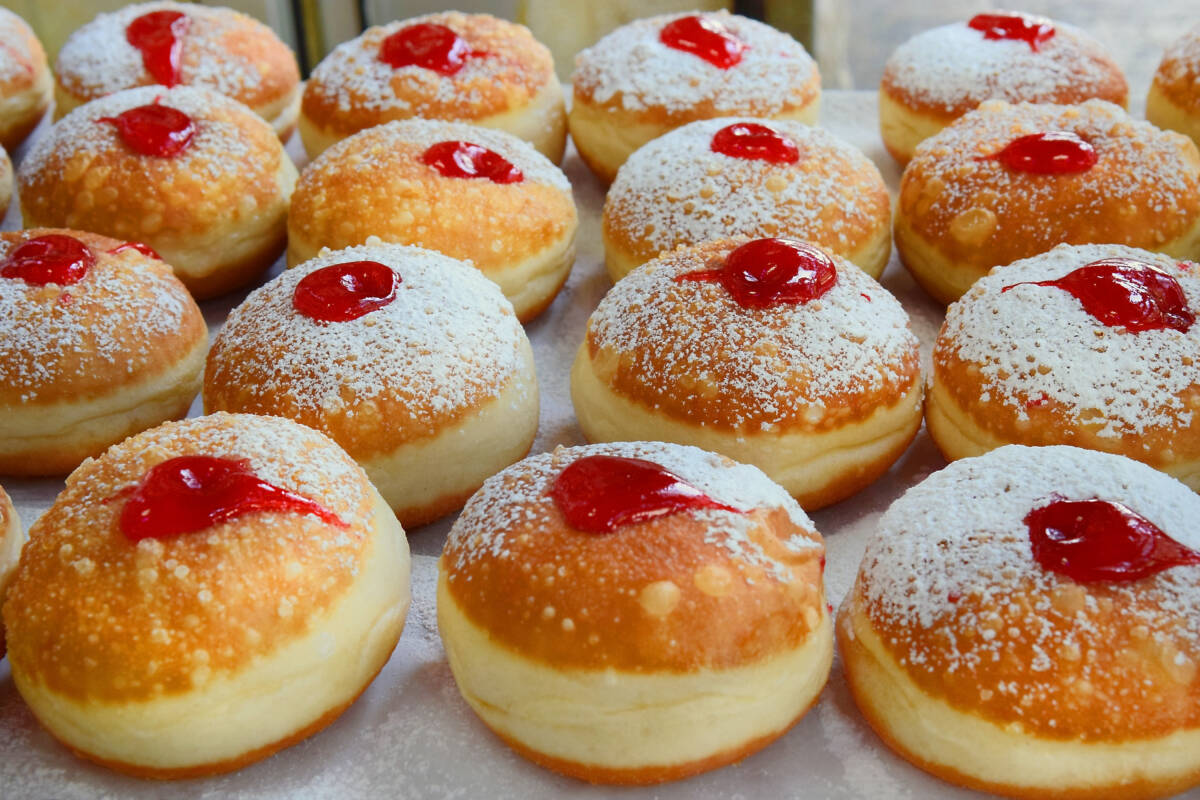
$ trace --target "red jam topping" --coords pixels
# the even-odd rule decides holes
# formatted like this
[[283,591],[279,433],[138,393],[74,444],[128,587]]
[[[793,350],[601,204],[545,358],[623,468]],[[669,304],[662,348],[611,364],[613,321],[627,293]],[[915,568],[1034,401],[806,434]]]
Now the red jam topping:
[[121,513],[119,522],[122,533],[133,542],[147,538],[163,539],[203,530],[220,523],[254,512],[289,512],[314,515],[326,523],[347,527],[334,513],[306,497],[275,486],[255,476],[246,461],[210,456],[181,456],[158,464],[151,468],[139,484],[128,492],[128,499]]
[[1016,138],[999,151],[990,155],[977,157],[977,160],[997,160],[1011,170],[1039,174],[1058,174],[1084,172],[1096,164],[1098,157],[1092,145],[1074,133],[1063,131],[1055,131],[1030,134]]
[[685,16],[666,25],[660,33],[660,41],[669,47],[689,53],[698,57],[721,69],[728,69],[738,64],[748,46],[718,21],[697,16]]
[[114,118],[101,118],[96,121],[115,125],[123,142],[134,151],[142,155],[162,157],[173,157],[185,150],[193,140],[195,128],[192,118],[181,111],[156,102],[126,110]]
[[84,243],[73,237],[60,234],[49,234],[27,240],[9,252],[8,256],[0,266],[0,277],[20,279],[32,285],[56,284],[65,286],[75,284],[82,280],[95,262],[95,256]]
[[1054,37],[1056,31],[1053,25],[1046,21],[1029,15],[1010,12],[982,13],[975,16],[968,22],[968,27],[982,32],[985,39],[992,40],[1013,40],[1026,42],[1032,51],[1037,52],[1042,43]]
[[333,265],[318,269],[303,278],[296,286],[293,296],[293,308],[303,315],[322,323],[351,321],[386,306],[394,301],[401,279],[389,266],[373,261],[357,261]]
[[179,84],[181,79],[181,63],[183,39],[190,25],[190,18],[180,11],[160,10],[141,15],[132,21],[126,29],[126,38],[129,44],[141,52],[144,67],[156,83],[169,87]]
[[419,23],[404,27],[384,39],[379,49],[379,59],[393,68],[416,66],[434,71],[450,77],[460,71],[469,57],[483,54],[472,50],[465,40],[448,27],[439,24]]
[[431,146],[422,155],[422,162],[436,169],[445,177],[466,178],[485,178],[497,184],[507,184],[521,182],[524,177],[522,171],[502,156],[484,147],[463,141],[444,141]]
[[[1056,280],[1033,282],[1029,285],[1054,287],[1064,290],[1078,299],[1089,314],[1109,327],[1122,327],[1131,332],[1165,329],[1187,332],[1196,319],[1177,280],[1149,264],[1129,258],[1110,258],[1089,263]],[[1004,292],[1024,284],[1019,283],[1003,287]]]
[[1200,565],[1200,554],[1176,542],[1148,520],[1121,504],[1103,500],[1069,501],[1059,498],[1030,512],[1024,519],[1028,528],[1034,557],[1042,567],[1082,583],[1106,581],[1133,581],[1181,565]]
[[133,250],[145,256],[158,260],[163,260],[157,252],[147,245],[141,242],[135,241],[129,241],[121,244],[107,252],[110,254],[116,254],[128,250]]
[[768,238],[748,242],[731,252],[721,267],[678,275],[675,280],[719,282],[740,306],[746,308],[764,308],[777,305],[805,303],[823,296],[837,283],[837,270],[831,258],[815,247],[795,240]]
[[714,136],[710,146],[712,151],[728,156],[750,160],[761,160],[777,164],[791,164],[797,162],[800,156],[799,149],[793,140],[764,125],[755,123],[735,123],[719,130]]
[[561,472],[552,486],[551,496],[571,527],[585,532],[598,534],[609,533],[621,526],[642,522],[692,509],[715,509],[743,513],[738,509],[717,502],[678,476],[655,463],[643,459],[594,454],[578,459]]

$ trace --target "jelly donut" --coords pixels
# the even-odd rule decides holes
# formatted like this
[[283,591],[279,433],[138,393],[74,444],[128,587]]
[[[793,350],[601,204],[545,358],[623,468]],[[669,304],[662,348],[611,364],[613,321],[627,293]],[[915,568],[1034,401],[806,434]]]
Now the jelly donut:
[[496,286],[462,263],[433,251],[397,245],[377,245],[330,252],[286,272],[255,291],[230,314],[208,357],[203,392],[206,411],[237,411],[287,417],[328,434],[359,462],[406,528],[424,524],[460,507],[487,477],[524,456],[532,444],[538,424],[539,398],[531,346],[511,307]]
[[677,127],[696,120],[735,115],[816,123],[821,82],[816,65],[803,46],[787,35],[760,22],[723,12],[665,15],[638,20],[617,29],[577,56],[569,121],[571,136],[582,159],[604,182],[611,182],[622,164],[637,148]]
[[1200,537],[1196,532],[1200,498],[1183,484],[1143,464],[1119,456],[1064,446],[1040,447],[1008,446],[954,463],[908,491],[883,516],[867,548],[853,588],[838,612],[837,636],[847,681],[860,710],[885,743],[917,766],[954,783],[1020,798],[1158,798],[1200,785]]
[[739,760],[777,739],[811,707],[826,682],[832,658],[832,639],[822,580],[824,542],[796,503],[757,469],[688,446],[634,442],[559,449],[524,460],[488,480],[454,523],[439,562],[438,626],[452,672],[464,699],[497,735],[520,754],[552,770],[595,783],[646,784],[682,778]]
[[185,778],[229,771],[271,755],[330,724],[361,693],[387,661],[399,637],[409,605],[409,554],[403,530],[358,466],[326,436],[285,419],[223,414],[169,423],[129,439],[74,472],[52,507],[34,524],[3,608],[14,684],[41,725],[82,758],[140,777]]
[[154,84],[169,87],[183,85],[207,88],[241,102],[273,126],[280,139],[286,140],[296,128],[301,92],[299,68],[292,50],[266,25],[245,14],[223,7],[208,7],[192,3],[154,2],[129,5],[113,13],[103,13],[77,30],[64,43],[55,61],[55,119],[83,104],[116,91]]
[[[25,537],[18,515],[7,493],[0,486],[0,608],[3,605],[8,585],[17,566]],[[2,619],[0,619],[0,659],[6,654],[6,637]]]
[[413,119],[373,127],[336,144],[306,168],[297,185],[288,219],[288,262],[293,265],[313,258],[324,248],[337,249],[365,243],[372,237],[388,242],[423,246],[471,263],[501,288],[523,322],[533,318],[549,305],[565,281],[574,261],[578,217],[570,185],[560,169],[526,143],[507,133],[465,124]]
[[184,416],[199,388],[208,339],[207,328],[199,309],[169,267],[144,246],[79,231],[35,229],[0,234],[0,474],[24,476],[64,474],[123,438],[170,419]]
[[1043,17],[1014,12],[984,12],[967,21],[934,28],[909,39],[893,52],[885,65],[879,93],[880,130],[885,147],[902,164],[911,159],[918,144],[988,99],[1020,102],[1074,104],[1095,98],[1127,106],[1128,86],[1123,73],[1100,43],[1078,28]]
[[689,123],[641,147],[622,166],[606,197],[603,215],[603,238],[608,272],[614,281],[659,254],[684,245],[737,236],[789,236],[811,242],[856,264],[869,274],[877,278],[888,261],[891,245],[890,199],[884,181],[875,165],[859,151],[824,130],[793,121],[720,118]]
[[0,144],[0,220],[6,214],[13,194],[14,176],[12,164],[7,152]]
[[27,227],[69,227],[147,243],[175,268],[177,274],[198,300],[214,296],[251,282],[281,254],[286,243],[286,208],[298,173],[269,125],[241,104],[209,90],[183,86],[150,86],[117,92],[80,107],[55,124],[33,147],[18,170],[19,200]]
[[930,434],[948,460],[978,455],[1008,443],[1032,445],[1067,444],[1119,454],[1148,463],[1200,491],[1200,362],[1200,326],[1193,325],[1200,310],[1200,266],[1120,245],[1061,245],[1052,251],[993,270],[950,307],[933,351],[933,368],[926,397],[926,420]]
[[1167,48],[1153,78],[1146,102],[1146,118],[1157,126],[1178,131],[1187,135],[1200,147],[1200,25],[1196,25]]
[[923,385],[917,344],[901,304],[862,270],[808,244],[786,239],[724,239],[663,254],[617,282],[591,316],[571,373],[571,394],[580,427],[590,442],[653,439],[695,445],[759,467],[810,510],[841,500],[875,480],[902,454],[920,427]]
[[338,46],[316,66],[306,84],[301,105],[300,133],[309,156],[313,158],[341,139],[374,125],[416,117],[464,122],[505,131],[528,142],[556,164],[563,158],[567,130],[562,87],[556,75],[550,51],[535,39],[526,27],[487,15],[449,11],[368,28],[362,35]]
[[1059,244],[1111,243],[1128,245],[1187,259],[1200,258],[1200,153],[1188,138],[1131,118],[1118,106],[1096,99],[1077,105],[985,103],[921,144],[903,173],[894,225],[895,243],[903,263],[929,295],[946,304],[956,299],[991,268],[1043,252]]
[[52,94],[52,78],[42,46],[31,29],[22,18],[5,8],[0,8],[0,110],[0,145],[11,151],[24,141],[40,121],[49,105]]

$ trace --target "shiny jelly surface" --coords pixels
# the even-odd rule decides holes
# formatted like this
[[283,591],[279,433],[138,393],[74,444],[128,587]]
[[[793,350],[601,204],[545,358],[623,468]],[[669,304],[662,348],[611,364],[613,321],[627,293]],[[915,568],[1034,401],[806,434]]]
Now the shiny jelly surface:
[[1023,284],[1058,288],[1077,298],[1088,313],[1106,326],[1122,327],[1131,332],[1166,329],[1187,332],[1195,321],[1195,316],[1189,307],[1182,288],[1176,279],[1151,265],[1131,258],[1118,257],[1095,261],[1078,268],[1058,279],[1005,286],[1002,293]]
[[57,284],[65,286],[75,284],[82,280],[95,262],[95,256],[87,245],[73,237],[61,234],[49,234],[27,240],[11,250],[0,266],[0,277],[18,279],[33,285]]
[[1034,558],[1044,569],[1066,576],[1080,583],[1138,580],[1170,568],[1185,565],[1200,565],[1200,554],[1169,537],[1153,523],[1122,504],[1099,499],[1072,501],[1056,498],[1046,505],[1033,510],[1024,518],[1029,534]]
[[156,83],[171,87],[180,83],[183,40],[190,26],[190,18],[182,12],[171,10],[161,10],[147,13],[136,18],[126,27],[126,39],[130,45],[140,51],[144,67]]
[[751,160],[760,160],[778,164],[791,164],[797,162],[800,156],[799,149],[792,139],[764,125],[756,123],[735,123],[721,129],[714,135],[710,146],[712,151],[728,156]]
[[203,455],[175,457],[152,467],[137,486],[120,495],[128,497],[119,517],[120,530],[131,542],[148,538],[163,539],[200,531],[244,515],[259,512],[284,512],[312,515],[330,524],[345,528],[344,523],[328,509],[302,495],[274,486],[255,475],[246,460]]
[[718,21],[698,16],[686,16],[670,22],[660,31],[660,41],[671,48],[692,54],[721,69],[727,69],[739,64],[748,46]]
[[1032,51],[1037,52],[1041,44],[1055,36],[1057,30],[1048,21],[1025,14],[1010,12],[976,14],[968,23],[968,27],[982,32],[985,39],[992,40],[1012,40],[1026,42]]
[[738,304],[745,308],[764,308],[780,305],[805,303],[820,297],[832,289],[837,280],[836,266],[829,256],[811,245],[790,239],[768,238],[751,241],[738,247],[729,254],[722,266],[715,269],[686,273],[675,277],[675,281],[699,281],[720,283]]
[[643,459],[605,455],[593,455],[578,459],[563,470],[555,480],[551,490],[551,497],[570,525],[580,531],[597,534],[611,533],[621,526],[638,523],[688,510],[716,509],[742,513],[739,509],[717,502],[678,476],[658,464]]
[[161,157],[172,157],[180,154],[192,143],[195,133],[195,126],[191,117],[181,111],[155,102],[126,110],[116,117],[99,118],[96,122],[114,124],[122,141],[132,150],[142,155]]
[[145,256],[161,261],[161,256],[153,249],[144,243],[136,241],[125,242],[107,251],[110,254],[117,254],[129,250],[133,250]]
[[301,314],[322,323],[352,321],[394,302],[402,278],[389,267],[375,261],[355,261],[325,267],[314,271],[302,279],[295,288],[293,295],[293,307]]
[[1097,163],[1098,156],[1093,146],[1074,133],[1065,131],[1052,131],[1031,134],[1019,137],[1009,142],[1004,148],[990,155],[977,157],[977,160],[996,160],[1011,170],[1039,174],[1061,174],[1085,172]]
[[443,141],[430,146],[422,155],[422,162],[434,168],[443,176],[458,178],[483,178],[498,184],[507,184],[521,182],[524,178],[522,171],[498,153],[479,145],[463,141]]
[[431,23],[419,23],[404,27],[384,39],[380,46],[379,59],[393,68],[415,66],[431,70],[446,76],[452,76],[462,69],[468,58],[474,55],[468,43],[451,29],[443,25]]

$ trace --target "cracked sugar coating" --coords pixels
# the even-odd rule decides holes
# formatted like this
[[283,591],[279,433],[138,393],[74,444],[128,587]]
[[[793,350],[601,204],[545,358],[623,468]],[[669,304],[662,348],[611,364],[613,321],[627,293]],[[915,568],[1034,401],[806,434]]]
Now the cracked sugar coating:
[[[669,669],[726,668],[760,660],[799,644],[817,626],[824,601],[821,577],[822,539],[795,501],[758,469],[693,447],[661,443],[633,442],[563,448],[529,458],[490,478],[470,501],[451,530],[440,562],[449,590],[467,616],[497,639],[528,658],[583,668]],[[691,510],[621,527],[609,534],[587,534],[569,527],[549,494],[556,476],[574,460],[595,453],[646,459],[667,468],[718,502],[747,511]]]
[[[204,407],[283,415],[328,433],[357,457],[393,450],[401,443],[427,437],[500,394],[523,369],[522,346],[526,335],[499,289],[468,265],[433,251],[398,245],[370,245],[329,252],[287,271],[253,292],[231,313],[213,345],[205,375]],[[390,267],[402,278],[393,302],[352,321],[323,324],[297,312],[291,304],[295,287],[305,276],[322,267],[359,260],[377,261]]]
[[697,15],[718,22],[748,46],[737,65],[723,70],[696,56],[664,45],[658,37],[664,25],[695,12],[644,18],[618,28],[578,55],[572,80],[576,98],[584,98],[592,104],[635,112],[652,111],[664,115],[675,125],[699,118],[736,114],[769,117],[808,105],[819,93],[818,68],[803,46],[786,34],[760,22],[722,11]]
[[698,420],[721,430],[826,430],[869,415],[878,405],[891,403],[920,379],[918,349],[904,310],[891,294],[858,268],[834,255],[838,282],[817,300],[758,309],[743,309],[719,283],[674,280],[676,276],[718,267],[744,239],[726,239],[668,253],[627,275],[609,291],[589,320],[586,344],[599,377],[623,396],[667,414]]
[[[311,616],[323,614],[348,590],[362,563],[372,512],[372,490],[360,468],[326,436],[281,418],[217,414],[166,424],[126,440],[96,459],[88,459],[68,478],[65,491],[33,527],[4,609],[12,661],[31,679],[71,699],[107,702],[145,700],[186,691],[249,664],[306,633]],[[118,520],[124,504],[115,495],[138,484],[152,466],[174,457],[196,453],[247,459],[254,473],[270,483],[314,500],[337,515],[348,527],[331,526],[312,515],[272,512],[248,514],[193,534],[131,542],[119,531]]]
[[1018,40],[986,40],[983,33],[962,22],[930,29],[911,38],[895,50],[885,65],[880,89],[907,106],[949,118],[961,115],[990,99],[1013,102],[1078,103],[1093,97],[1124,105],[1129,91],[1123,74],[1101,44],[1081,29],[1054,21],[1055,35],[1032,50],[1027,42]]
[[[824,130],[793,121],[726,118],[696,121],[657,138],[634,153],[619,172],[606,197],[604,213],[605,234],[645,259],[679,246],[734,236],[791,236],[810,241],[845,257],[862,246],[889,220],[890,202],[882,177],[872,162],[858,150]],[[748,121],[757,122],[791,139],[800,149],[799,161],[789,165],[729,156],[711,150],[712,137],[725,126]]]
[[981,457],[956,461],[909,491],[885,513],[866,551],[851,598],[866,614],[890,654],[924,691],[999,723],[1017,723],[1036,735],[1090,741],[1151,737],[1200,724],[1200,566],[1175,567],[1138,581],[1082,584],[1043,569],[1034,561],[1024,516],[1058,496],[1067,500],[1103,499],[1124,504],[1185,546],[1200,549],[1195,521],[1200,515],[1200,498],[1181,483],[1138,462],[1108,454],[1062,446],[1039,448],[1006,446]]

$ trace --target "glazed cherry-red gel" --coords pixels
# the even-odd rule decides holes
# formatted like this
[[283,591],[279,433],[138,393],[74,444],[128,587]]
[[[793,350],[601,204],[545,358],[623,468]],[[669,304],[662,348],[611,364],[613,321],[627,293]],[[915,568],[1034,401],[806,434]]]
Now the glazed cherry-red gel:
[[446,76],[453,76],[462,69],[468,58],[484,54],[473,51],[468,43],[451,29],[443,25],[430,23],[419,23],[404,27],[384,39],[379,49],[379,59],[393,68],[415,66],[431,70]]
[[1134,581],[1177,566],[1200,565],[1200,554],[1173,540],[1154,524],[1122,504],[1098,499],[1071,502],[1057,497],[1046,505],[1033,510],[1023,519],[1028,528],[1034,558],[1043,568],[1085,583],[1107,581]]
[[1074,133],[1063,131],[1052,131],[1030,134],[1016,138],[999,151],[990,155],[977,157],[976,160],[995,160],[1014,171],[1048,175],[1085,172],[1097,163],[1098,156],[1093,146]]
[[293,294],[293,307],[301,314],[322,323],[352,321],[385,306],[394,301],[401,279],[390,267],[374,261],[354,261],[321,268],[304,277],[297,285]]
[[1005,286],[1002,293],[1021,285],[1047,286],[1062,289],[1077,298],[1090,315],[1108,327],[1122,327],[1131,332],[1165,329],[1187,332],[1195,321],[1195,316],[1188,306],[1187,299],[1177,279],[1146,263],[1128,258],[1110,258],[1089,263],[1055,280]]
[[161,261],[161,256],[153,249],[144,243],[136,241],[129,241],[121,244],[114,248],[105,252],[112,254],[118,254],[127,250],[133,250],[145,256]]
[[156,102],[126,110],[116,117],[99,118],[97,122],[114,124],[123,142],[134,151],[143,155],[161,157],[172,157],[180,154],[189,146],[195,136],[195,126],[192,118],[183,112]]
[[720,283],[739,305],[746,308],[764,308],[778,305],[805,303],[823,296],[837,283],[837,271],[832,259],[820,250],[805,243],[788,239],[767,238],[752,241],[738,247],[728,255],[723,265],[716,269],[697,271],[676,276],[675,281],[700,281]]
[[760,160],[778,164],[791,164],[797,162],[800,156],[799,149],[793,140],[764,125],[756,123],[736,123],[720,129],[714,136],[710,146],[712,151],[728,156],[750,160]]
[[126,38],[129,44],[141,52],[144,67],[156,83],[171,87],[180,83],[183,40],[190,26],[190,18],[182,12],[170,10],[160,10],[141,15],[133,20],[126,28]]
[[347,527],[334,513],[308,498],[264,481],[252,472],[247,461],[211,456],[198,455],[173,458],[152,467],[139,484],[127,493],[128,498],[119,518],[120,531],[132,542],[147,538],[163,539],[204,530],[212,526],[247,514],[259,512],[287,512],[313,515],[327,523],[342,527]]
[[552,486],[551,497],[570,525],[580,531],[597,534],[609,533],[624,525],[633,524],[688,510],[714,509],[743,513],[739,509],[717,502],[678,476],[655,463],[642,459],[603,455],[594,455],[578,459],[560,473]]
[[482,146],[463,141],[443,141],[430,146],[422,155],[422,162],[434,168],[444,176],[459,178],[484,178],[498,184],[507,184],[521,182],[524,177],[522,171],[501,155]]
[[61,234],[49,234],[27,240],[10,251],[0,267],[0,277],[19,279],[33,285],[57,284],[65,286],[75,284],[82,280],[95,263],[95,256],[85,244],[76,238]]
[[1033,52],[1037,52],[1041,44],[1055,36],[1056,31],[1053,25],[1046,21],[1024,14],[1023,13],[982,13],[975,16],[968,22],[968,27],[982,32],[985,39],[992,40],[1012,40],[1026,42]]
[[685,16],[666,25],[660,32],[660,41],[667,46],[696,56],[721,69],[727,69],[739,64],[748,46],[718,21],[697,16]]

